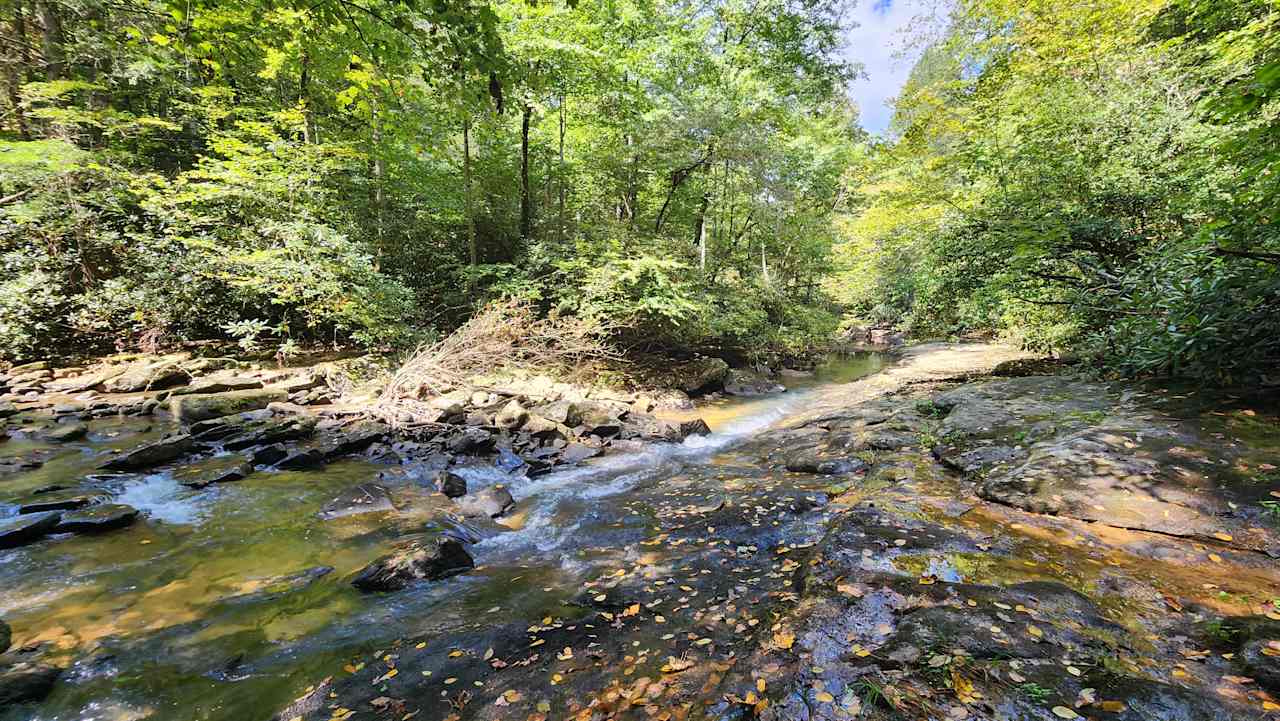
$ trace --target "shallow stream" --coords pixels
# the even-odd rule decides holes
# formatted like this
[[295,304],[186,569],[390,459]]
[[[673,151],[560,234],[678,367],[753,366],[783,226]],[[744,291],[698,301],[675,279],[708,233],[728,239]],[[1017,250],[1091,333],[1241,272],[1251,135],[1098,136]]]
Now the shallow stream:
[[[428,475],[420,470],[346,459],[318,471],[257,473],[243,481],[193,490],[181,486],[170,472],[93,476],[102,454],[156,438],[169,428],[160,418],[94,421],[85,440],[56,446],[19,438],[0,443],[0,455],[15,456],[46,450],[55,452],[40,469],[13,477],[0,486],[0,517],[16,513],[14,502],[47,485],[89,485],[143,512],[145,519],[132,527],[96,536],[59,537],[0,553],[0,615],[14,630],[14,646],[44,641],[70,666],[44,704],[0,711],[2,719],[266,719],[323,678],[409,638],[434,645],[489,626],[518,628],[586,613],[569,603],[602,574],[658,563],[680,575],[681,543],[663,543],[664,558],[639,558],[619,553],[623,545],[651,536],[686,508],[705,507],[731,497],[755,503],[762,520],[801,494],[820,491],[821,478],[782,483],[733,449],[804,405],[827,385],[875,373],[887,362],[875,353],[829,359],[811,378],[786,378],[790,392],[762,398],[717,400],[698,409],[714,432],[678,445],[654,445],[637,454],[612,456],[531,479],[483,465],[461,469],[472,490],[505,483],[519,503],[514,514],[491,526],[457,529],[483,539],[470,548],[478,567],[468,574],[390,594],[361,594],[348,583],[351,574],[407,536],[438,531],[431,512],[441,501],[420,483]],[[322,521],[317,511],[346,488],[374,480],[391,488],[398,510]],[[820,529],[821,514],[799,524],[757,523],[805,543]],[[673,609],[669,630],[687,632],[698,617],[683,622]],[[704,544],[716,534],[711,528],[689,544]],[[695,574],[710,583],[711,569],[701,569]]]

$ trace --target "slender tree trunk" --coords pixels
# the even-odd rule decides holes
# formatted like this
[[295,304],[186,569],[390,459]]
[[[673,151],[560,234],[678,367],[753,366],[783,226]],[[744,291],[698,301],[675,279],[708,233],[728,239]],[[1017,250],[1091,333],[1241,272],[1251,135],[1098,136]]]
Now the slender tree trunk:
[[308,52],[304,51],[301,58],[301,70],[299,82],[299,101],[302,109],[304,124],[303,130],[304,134],[304,144],[310,145],[318,142],[314,135],[313,124],[310,100],[310,78],[311,60]]
[[[474,214],[470,144],[471,119],[469,113],[463,120],[463,134],[464,152],[463,165],[464,187],[464,203],[467,227],[470,266],[474,270],[478,264],[478,252],[477,237]],[[468,285],[468,295],[474,295],[476,274],[472,273]]]
[[62,22],[56,4],[51,0],[39,0],[37,6],[43,28],[42,48],[45,61],[46,79],[50,81],[61,79],[65,72],[65,61],[63,53],[63,35]]
[[373,179],[372,197],[375,215],[375,231],[379,256],[383,249],[383,243],[385,219],[385,161],[381,154],[382,131],[379,108],[377,104],[373,104],[372,109],[371,147],[371,168]]
[[526,104],[522,106],[521,127],[520,195],[520,238],[527,242],[531,235],[532,218],[531,197],[529,181],[529,134],[532,109],[530,105]]
[[560,100],[559,115],[559,139],[558,162],[559,167],[558,222],[558,240],[561,244],[565,239],[565,207],[566,203],[565,168],[565,141],[567,117],[567,96],[562,93]]
[[704,190],[695,224],[695,238],[699,251],[699,269],[705,273],[707,262],[707,212],[709,207],[711,195],[709,190]]
[[14,114],[19,135],[22,140],[30,140],[31,136],[25,113],[22,107],[19,89],[19,83],[16,70],[12,66],[6,70],[6,89],[8,98],[14,109]]

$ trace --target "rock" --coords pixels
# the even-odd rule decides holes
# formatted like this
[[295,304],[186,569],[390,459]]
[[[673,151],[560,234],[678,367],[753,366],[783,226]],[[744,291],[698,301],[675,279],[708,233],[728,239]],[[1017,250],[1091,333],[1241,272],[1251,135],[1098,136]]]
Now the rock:
[[318,448],[308,448],[292,452],[275,464],[279,470],[303,470],[319,468],[325,464],[325,452]]
[[179,434],[139,446],[114,458],[99,466],[102,470],[135,471],[150,468],[179,458],[194,450],[195,444],[191,436],[187,434]]
[[331,461],[340,457],[363,452],[373,445],[385,439],[389,431],[385,425],[373,422],[361,422],[341,431],[339,436],[322,444],[321,448],[325,461]]
[[583,429],[588,433],[603,437],[615,435],[621,430],[622,423],[619,417],[630,410],[625,407],[621,410],[615,406],[605,402],[595,401],[589,401],[578,405],[580,421],[579,427]]
[[760,375],[747,371],[735,369],[731,371],[723,385],[724,394],[733,396],[750,397],[784,392],[786,387]]
[[183,468],[174,474],[175,479],[183,486],[196,489],[204,488],[210,485],[239,481],[254,473],[254,464],[238,456],[232,456],[212,466],[199,466]]
[[839,475],[853,473],[866,469],[869,465],[864,461],[856,457],[836,456],[823,455],[818,449],[804,449],[794,453],[787,458],[785,464],[786,470],[793,472],[826,475]]
[[433,481],[433,485],[437,491],[450,498],[457,498],[466,495],[467,491],[467,482],[463,477],[449,470],[440,470],[435,475]]
[[17,414],[19,410],[12,402],[6,401],[0,401],[0,419],[7,418]]
[[29,514],[21,515],[0,521],[0,549],[18,547],[32,543],[42,538],[53,530],[57,525],[61,517],[61,512],[49,512],[41,514]]
[[522,427],[529,416],[529,412],[520,404],[518,400],[512,399],[498,411],[495,417],[494,423],[498,428],[509,431],[513,431]]
[[346,490],[326,504],[319,513],[320,517],[327,520],[361,514],[383,512],[392,512],[396,510],[391,498],[390,492],[386,487],[376,483],[363,483]]
[[494,461],[494,465],[501,470],[507,473],[512,473],[526,464],[525,460],[521,458],[510,450],[505,448],[498,450],[498,454]]
[[671,442],[677,442],[683,439],[679,425],[660,419],[648,414],[632,413],[627,416],[621,430],[621,436],[625,438],[637,438],[648,441]]
[[687,438],[688,436],[695,435],[701,436],[710,435],[712,431],[707,423],[703,419],[699,418],[694,420],[681,422],[679,425],[679,430],[682,438]]
[[483,489],[478,492],[453,499],[462,517],[481,518],[499,518],[515,506],[515,502],[509,491],[500,485]]
[[10,367],[7,372],[10,377],[32,372],[41,371],[47,371],[51,369],[51,364],[47,361],[35,361]]
[[321,681],[272,717],[270,721],[292,721],[309,716],[322,709],[328,702],[334,687],[332,677],[326,677]]
[[53,530],[54,533],[97,533],[127,527],[135,522],[140,512],[132,507],[121,504],[103,504],[65,513]]
[[604,452],[602,448],[590,446],[579,442],[575,442],[567,445],[561,452],[561,462],[569,464],[577,463],[600,455]]
[[11,628],[4,622],[0,619],[0,654],[2,654],[9,649],[11,642]]
[[56,442],[69,442],[84,439],[88,432],[88,427],[82,423],[64,423],[50,430],[44,431],[40,435],[43,439]]
[[287,457],[290,452],[281,444],[275,444],[255,449],[251,458],[252,463],[256,466],[271,466]]
[[533,412],[542,418],[555,423],[571,427],[577,426],[582,422],[580,410],[576,404],[569,401],[563,400],[552,403],[544,404],[536,407]]
[[303,439],[312,436],[318,421],[311,417],[292,417],[287,419],[264,421],[240,428],[238,433],[222,441],[223,448],[227,450],[241,450],[253,447]]
[[229,376],[211,376],[197,379],[185,387],[174,390],[172,395],[211,394],[217,394],[235,391],[260,389],[264,386],[260,380],[252,378]]
[[669,389],[655,393],[653,398],[654,404],[654,409],[679,410],[690,410],[694,408],[693,403],[685,392],[673,389]]
[[522,426],[521,430],[534,436],[545,438],[561,432],[561,429],[566,427],[551,420],[542,417],[536,414],[530,413],[528,417]]
[[703,357],[677,364],[668,373],[668,382],[663,384],[694,395],[722,389],[729,376],[730,369],[727,362],[719,358]]
[[105,369],[94,373],[62,379],[48,383],[45,388],[58,392],[67,393],[79,393],[99,387],[107,382],[124,374],[128,368],[124,366],[110,366]]
[[377,559],[360,571],[352,581],[352,585],[364,592],[392,591],[401,589],[418,580],[440,580],[466,571],[474,567],[474,562],[459,540],[443,536],[439,536],[429,541],[411,544],[407,547]]
[[315,566],[295,573],[259,580],[257,589],[221,599],[221,603],[238,604],[245,604],[271,601],[305,589],[334,571],[331,566]]
[[281,389],[261,388],[210,394],[174,396],[170,401],[170,412],[179,422],[187,424],[267,407],[270,403],[287,401],[289,395]]
[[37,661],[19,661],[0,668],[0,709],[6,709],[15,704],[31,703],[41,701],[50,694],[56,681],[63,671],[58,667]]
[[147,390],[158,390],[184,384],[191,378],[179,365],[177,361],[168,360],[152,363],[141,363],[130,366],[121,374],[103,382],[102,387],[104,391],[112,393],[129,393]]
[[493,434],[481,428],[469,427],[463,429],[447,441],[448,449],[454,453],[479,453],[491,448],[495,442]]
[[82,493],[74,493],[70,494],[59,494],[55,496],[25,503],[19,506],[18,513],[23,514],[41,513],[51,511],[71,510],[86,507],[99,500],[100,496]]

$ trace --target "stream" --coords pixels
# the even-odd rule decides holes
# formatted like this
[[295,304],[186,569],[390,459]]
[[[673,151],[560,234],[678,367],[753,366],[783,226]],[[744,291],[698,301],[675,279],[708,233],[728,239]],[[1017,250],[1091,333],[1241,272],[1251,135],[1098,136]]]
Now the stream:
[[[387,664],[368,686],[385,685],[387,668],[442,684],[439,695],[466,703],[465,688],[480,689],[495,658],[517,665],[517,647],[572,657],[571,648],[619,668],[680,655],[674,644],[695,648],[732,643],[735,627],[754,628],[767,618],[746,608],[765,599],[785,599],[790,581],[759,548],[812,546],[829,517],[817,508],[829,479],[818,476],[784,478],[757,465],[758,455],[738,453],[756,434],[802,409],[828,387],[878,372],[888,361],[876,353],[829,358],[811,378],[785,378],[792,390],[770,397],[714,400],[696,409],[714,433],[673,445],[653,445],[636,454],[610,456],[531,479],[484,465],[458,468],[472,490],[504,483],[518,502],[514,513],[496,523],[443,528],[421,469],[346,459],[316,471],[258,473],[245,481],[192,490],[181,486],[170,471],[142,474],[97,474],[92,470],[102,453],[160,437],[166,423],[149,417],[93,421],[86,439],[62,446],[42,467],[7,482],[0,497],[0,517],[17,513],[11,501],[44,487],[79,481],[142,511],[144,521],[108,534],[62,538],[0,552],[0,617],[14,628],[14,644],[45,643],[68,667],[51,696],[41,704],[0,710],[3,720],[267,719],[324,678],[363,673],[367,662]],[[402,539],[445,530],[471,536],[477,569],[467,574],[389,594],[361,594],[348,583],[350,575]],[[604,578],[637,573],[650,568],[645,614],[656,622],[603,634],[591,620],[636,615],[636,605],[593,591]],[[371,480],[390,487],[397,510],[322,520],[317,511],[345,489]],[[748,515],[745,532],[723,536],[712,527],[681,523],[693,510],[713,514],[725,506]],[[52,447],[39,441],[14,437],[0,446],[0,455],[18,455]],[[704,613],[742,619],[719,633],[706,630]],[[442,668],[461,659],[472,662],[449,678]],[[418,650],[416,666],[406,662],[407,650]],[[572,682],[588,687],[588,673]]]

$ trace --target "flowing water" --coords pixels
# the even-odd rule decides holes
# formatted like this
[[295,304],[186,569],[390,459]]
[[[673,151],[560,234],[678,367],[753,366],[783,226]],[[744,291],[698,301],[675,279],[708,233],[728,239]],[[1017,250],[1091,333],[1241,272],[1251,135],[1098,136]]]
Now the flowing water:
[[[460,470],[473,490],[500,482],[518,501],[517,511],[499,525],[457,529],[481,539],[470,549],[478,567],[468,574],[390,594],[362,595],[348,584],[349,575],[408,536],[439,531],[439,500],[418,482],[427,475],[410,466],[394,468],[353,459],[332,464],[321,471],[256,473],[244,481],[194,490],[181,486],[168,471],[149,474],[93,475],[102,453],[152,440],[167,429],[160,419],[95,420],[87,440],[57,447],[17,438],[0,445],[0,455],[53,453],[42,468],[13,478],[0,487],[0,517],[18,512],[13,502],[46,485],[88,486],[142,511],[145,519],[129,528],[97,536],[67,536],[0,553],[0,616],[14,628],[14,645],[44,642],[69,666],[50,698],[40,705],[0,711],[2,719],[266,719],[311,685],[360,659],[411,638],[434,645],[493,627],[525,628],[541,619],[580,616],[568,603],[603,574],[656,561],[619,550],[640,539],[678,535],[682,511],[733,498],[755,504],[754,526],[802,544],[820,530],[821,518],[781,525],[771,514],[806,493],[820,493],[821,479],[784,482],[734,449],[816,397],[825,385],[876,373],[886,361],[877,354],[861,354],[829,359],[811,378],[787,379],[792,391],[764,398],[716,400],[698,410],[715,432],[677,445],[655,445],[638,454],[613,456],[532,479],[480,465]],[[377,479],[392,489],[399,512],[322,520],[316,514],[325,503],[350,486]],[[695,572],[678,539],[663,545],[671,575],[687,572],[703,580],[719,577],[708,565]],[[686,548],[716,546],[714,529],[701,529]],[[754,576],[726,590],[731,598],[756,581]],[[682,627],[677,608],[670,613],[672,630]]]

